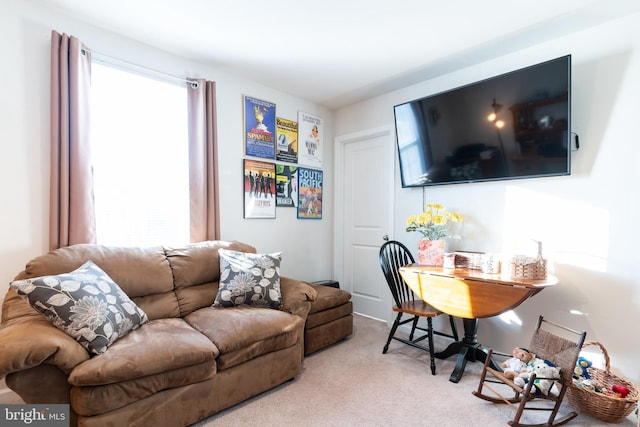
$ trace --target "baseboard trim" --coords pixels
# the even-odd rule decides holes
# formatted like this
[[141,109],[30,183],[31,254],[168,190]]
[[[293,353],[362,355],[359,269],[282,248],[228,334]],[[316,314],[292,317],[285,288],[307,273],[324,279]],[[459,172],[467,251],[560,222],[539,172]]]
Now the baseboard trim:
[[360,313],[354,312],[353,314],[361,316],[367,318],[377,321],[385,323],[388,321],[374,317]]

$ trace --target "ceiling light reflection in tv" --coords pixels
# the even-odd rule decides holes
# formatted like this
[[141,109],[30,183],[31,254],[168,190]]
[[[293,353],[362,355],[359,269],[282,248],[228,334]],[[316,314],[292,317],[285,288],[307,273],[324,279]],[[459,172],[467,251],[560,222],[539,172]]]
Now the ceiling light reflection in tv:
[[571,93],[571,56],[568,55],[461,87],[394,106],[395,121],[402,187],[411,187],[566,175],[570,175],[571,134],[570,129]]

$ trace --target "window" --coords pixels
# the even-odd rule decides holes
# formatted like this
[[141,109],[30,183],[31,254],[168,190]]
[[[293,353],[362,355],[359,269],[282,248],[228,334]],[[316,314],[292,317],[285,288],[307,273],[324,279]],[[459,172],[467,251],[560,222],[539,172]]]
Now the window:
[[145,246],[165,244],[181,244],[189,242],[189,185],[187,93],[185,87],[113,68],[94,61],[92,65],[91,104],[91,134],[93,163],[97,242],[106,245],[131,246]]

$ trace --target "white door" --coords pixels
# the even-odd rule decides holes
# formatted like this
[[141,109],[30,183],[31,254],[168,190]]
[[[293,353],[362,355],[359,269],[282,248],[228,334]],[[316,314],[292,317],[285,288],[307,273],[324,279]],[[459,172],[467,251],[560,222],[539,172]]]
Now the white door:
[[336,234],[335,238],[336,254],[335,264],[341,287],[351,292],[355,312],[386,321],[388,321],[391,311],[391,296],[383,276],[379,263],[379,248],[392,233],[393,191],[394,140],[391,128],[381,128],[336,138]]

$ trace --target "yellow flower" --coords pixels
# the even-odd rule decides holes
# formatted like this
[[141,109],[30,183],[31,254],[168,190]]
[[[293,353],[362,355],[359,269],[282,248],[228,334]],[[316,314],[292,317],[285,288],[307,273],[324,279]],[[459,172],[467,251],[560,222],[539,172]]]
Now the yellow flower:
[[443,215],[434,215],[432,219],[434,224],[437,225],[442,225],[446,224],[447,220],[447,218]]
[[443,205],[433,203],[431,204],[425,204],[425,211],[417,215],[412,215],[407,218],[407,223],[406,231],[419,231],[425,239],[432,240],[439,240],[445,238],[459,238],[450,227],[450,223],[459,223],[463,222],[462,216],[456,212],[448,213]]
[[455,222],[463,222],[463,220],[462,216],[458,213],[456,212],[452,212],[454,213],[448,213],[447,215],[447,219],[452,221]]
[[418,221],[417,219],[418,224],[426,224],[430,222],[432,218],[431,213],[429,212],[422,212],[418,217]]

